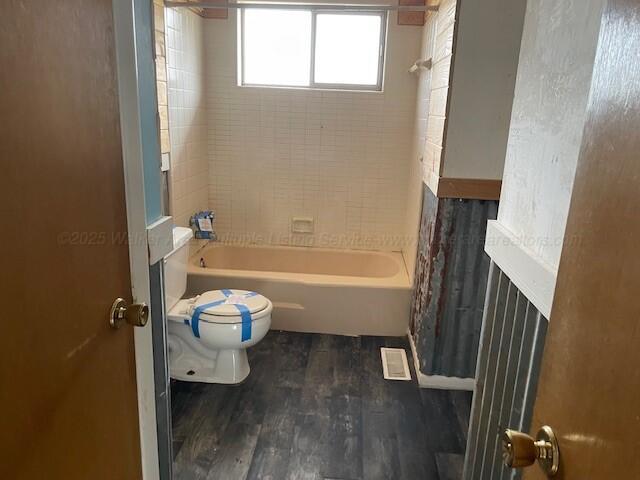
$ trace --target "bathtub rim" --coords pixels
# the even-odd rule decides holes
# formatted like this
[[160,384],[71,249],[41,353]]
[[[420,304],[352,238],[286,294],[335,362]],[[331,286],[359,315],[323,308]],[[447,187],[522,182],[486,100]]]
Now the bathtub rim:
[[[333,287],[337,286],[396,289],[411,289],[412,287],[402,252],[356,249],[335,249],[319,247],[268,245],[246,245],[215,243],[209,243],[202,246],[190,255],[187,268],[188,275],[205,277],[212,276],[231,278],[249,278],[257,280],[266,280],[284,283],[293,282],[313,286],[320,286]],[[305,250],[317,252],[343,252],[357,254],[372,254],[384,256],[392,260],[398,267],[398,273],[392,276],[384,277],[373,277],[287,272],[212,268],[199,266],[199,259],[204,250],[222,247],[235,247],[261,249],[294,250]]]

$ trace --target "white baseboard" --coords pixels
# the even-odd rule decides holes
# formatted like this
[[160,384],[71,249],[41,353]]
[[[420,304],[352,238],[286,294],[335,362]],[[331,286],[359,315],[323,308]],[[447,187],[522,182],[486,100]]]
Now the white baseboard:
[[475,378],[470,378],[451,377],[436,375],[425,375],[420,370],[416,347],[415,343],[410,331],[407,331],[407,335],[411,348],[413,361],[419,387],[424,388],[455,390],[473,391],[475,387]]
[[475,387],[475,378],[468,378],[450,377],[434,375],[427,375],[421,374],[423,378],[419,384],[420,388],[442,389],[447,390],[456,390],[473,391]]

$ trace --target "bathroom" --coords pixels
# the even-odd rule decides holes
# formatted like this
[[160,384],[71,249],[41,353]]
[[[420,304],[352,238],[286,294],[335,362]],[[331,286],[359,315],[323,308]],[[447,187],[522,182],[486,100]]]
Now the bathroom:
[[[323,4],[220,5],[155,4],[156,63],[166,208],[175,221],[174,239],[185,248],[165,261],[173,422],[173,467],[176,478],[376,478],[457,478],[461,475],[489,262],[482,248],[487,219],[495,218],[525,4],[519,1],[499,14],[452,0],[411,6]],[[196,305],[229,303],[231,297],[248,304],[254,318],[249,328],[235,309],[228,335],[237,338],[242,327],[243,344],[238,351],[219,353],[213,367],[188,347],[210,324],[193,318],[194,306],[177,302],[210,291]],[[401,371],[411,382],[384,380],[380,347],[393,348]],[[186,267],[188,280],[179,280],[175,295],[169,273]],[[434,308],[437,303],[443,322],[434,336]],[[477,50],[499,50],[478,63]],[[503,31],[487,33],[487,21]],[[465,299],[454,292],[467,288]]]
[[640,134],[640,2],[629,0],[483,0],[264,1],[118,0],[5,0],[0,3],[0,95],[3,196],[2,321],[0,465],[6,478],[66,480],[279,479],[294,480],[494,480],[512,478],[640,478],[636,428],[640,399],[638,331],[640,277],[638,195]]

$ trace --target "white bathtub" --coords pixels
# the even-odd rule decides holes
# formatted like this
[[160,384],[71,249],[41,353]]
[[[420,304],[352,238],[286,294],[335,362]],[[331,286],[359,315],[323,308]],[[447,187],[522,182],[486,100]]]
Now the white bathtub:
[[236,246],[211,243],[190,258],[187,292],[194,294],[209,290],[225,288],[257,291],[273,301],[272,329],[305,332],[351,335],[405,335],[408,324],[411,287],[402,254],[393,252],[336,250],[304,247]]

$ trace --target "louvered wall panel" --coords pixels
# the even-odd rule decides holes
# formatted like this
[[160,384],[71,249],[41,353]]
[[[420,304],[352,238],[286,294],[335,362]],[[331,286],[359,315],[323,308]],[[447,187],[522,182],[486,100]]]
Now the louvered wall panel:
[[520,473],[506,468],[502,464],[501,434],[507,428],[529,431],[547,325],[547,320],[498,267],[491,262],[476,375],[477,382],[473,403],[464,474],[464,480],[503,480],[519,478]]

